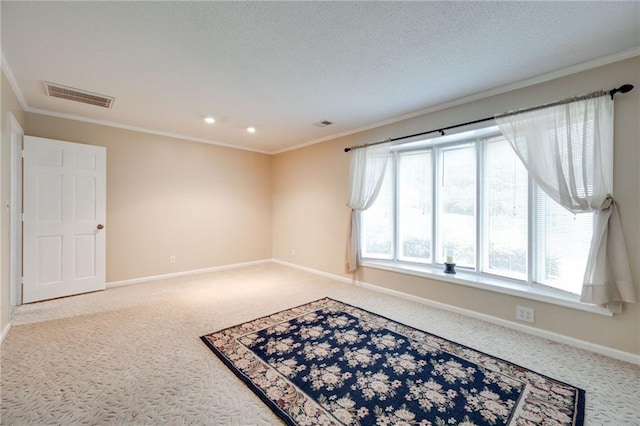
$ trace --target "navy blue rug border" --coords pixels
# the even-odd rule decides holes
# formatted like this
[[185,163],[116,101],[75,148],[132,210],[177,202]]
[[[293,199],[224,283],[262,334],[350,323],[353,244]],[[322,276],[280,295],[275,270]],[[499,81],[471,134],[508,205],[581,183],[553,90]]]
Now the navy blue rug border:
[[443,340],[503,362],[516,367],[528,370],[547,379],[576,389],[578,394],[574,414],[574,422],[572,426],[584,426],[585,406],[585,390],[571,384],[556,379],[531,369],[487,353],[440,336],[428,331],[422,330],[352,304],[328,297],[318,299],[284,309],[276,312],[252,319],[200,336],[200,338],[209,349],[250,389],[279,417],[288,425],[297,426],[295,422],[257,387],[253,383],[251,379],[238,370],[226,356],[219,351],[207,340],[207,336],[219,333],[237,327],[242,324],[255,321],[261,320],[286,311],[303,307],[307,305],[324,301],[331,301],[340,303],[356,309],[360,310],[419,332],[428,334]]
[[[252,380],[239,371],[227,358],[214,347],[211,344],[206,338],[207,334],[206,335],[199,337],[211,351],[241,380],[248,388],[252,390],[254,394],[258,396],[262,402],[266,404],[270,409],[288,425],[293,426],[297,426],[297,423],[292,419],[282,410],[257,387],[253,384]],[[216,331],[209,334],[217,333]],[[236,326],[232,326],[231,328]]]

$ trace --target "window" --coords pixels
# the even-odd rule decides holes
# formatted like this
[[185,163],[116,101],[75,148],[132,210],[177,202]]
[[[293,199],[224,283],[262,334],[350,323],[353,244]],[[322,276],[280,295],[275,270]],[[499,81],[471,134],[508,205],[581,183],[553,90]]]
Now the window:
[[365,259],[383,259],[399,265],[441,266],[448,255],[452,255],[457,268],[509,280],[525,286],[543,286],[575,294],[580,294],[593,227],[593,214],[571,214],[553,201],[533,183],[524,167],[505,138],[499,135],[496,128],[484,129],[484,136],[479,139],[476,132],[443,137],[400,146],[393,149],[380,194],[372,207],[361,214],[362,232],[362,252]]
[[392,167],[388,164],[382,186],[374,204],[366,211],[367,213],[361,222],[362,230],[362,256],[367,258],[386,259],[393,259],[394,209],[394,192],[392,187],[393,179]]
[[583,278],[588,256],[594,222],[593,214],[584,213],[575,215],[567,211],[550,198],[542,190],[536,189],[536,198],[535,224],[534,233],[537,237],[534,241],[534,252],[537,259],[534,274],[534,278],[536,282],[573,293],[580,294]]
[[484,226],[485,234],[483,257],[484,272],[522,280],[527,280],[528,238],[528,173],[506,140],[500,137],[496,137],[485,141],[485,183],[483,197]]
[[399,229],[399,260],[427,263],[432,262],[432,224],[433,220],[432,209],[433,194],[432,181],[432,153],[430,149],[421,151],[400,153],[398,161],[398,205],[399,219],[398,223]]
[[474,145],[465,144],[438,149],[438,163],[439,177],[437,211],[438,218],[437,225],[438,232],[437,257],[439,264],[445,260],[445,253],[455,253],[455,262],[462,267],[475,267],[476,263],[476,190],[477,186],[476,173],[476,149]]

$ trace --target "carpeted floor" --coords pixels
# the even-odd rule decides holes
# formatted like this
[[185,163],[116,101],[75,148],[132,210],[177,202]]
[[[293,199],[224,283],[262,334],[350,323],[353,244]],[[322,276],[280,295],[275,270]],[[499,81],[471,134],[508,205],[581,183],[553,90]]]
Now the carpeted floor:
[[640,367],[459,315],[435,309],[278,265],[269,263],[249,267],[110,289],[106,291],[22,306],[15,313],[13,325],[0,349],[1,387],[1,423],[9,425],[56,424],[163,424],[258,425],[281,424],[280,420],[214,356],[200,340],[199,336],[327,296],[352,304],[510,361],[586,390],[586,425],[640,425]]

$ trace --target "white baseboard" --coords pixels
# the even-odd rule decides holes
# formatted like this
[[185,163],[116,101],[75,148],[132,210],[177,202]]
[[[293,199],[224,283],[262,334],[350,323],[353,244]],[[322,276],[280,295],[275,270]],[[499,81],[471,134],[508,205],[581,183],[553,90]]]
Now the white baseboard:
[[11,322],[9,322],[6,326],[2,332],[2,333],[0,336],[0,345],[2,344],[9,331],[11,327]]
[[526,333],[571,346],[586,350],[616,359],[637,365],[640,365],[640,355],[634,354],[595,344],[549,331],[513,322],[507,320],[446,304],[395,290],[390,289],[360,281],[298,265],[276,259],[271,259],[274,263],[333,279],[338,281],[356,285],[365,288],[378,292],[413,301],[429,306],[463,315]]
[[328,273],[314,269],[291,263],[287,262],[277,259],[271,259],[271,262],[284,266],[318,275],[331,279],[350,284],[356,284],[357,282],[353,279],[343,276]]
[[219,266],[194,270],[185,271],[174,273],[153,276],[110,282],[106,283],[106,287],[109,288],[142,283],[179,277],[200,274],[244,267],[260,264],[271,263],[271,258],[262,260],[240,263]]

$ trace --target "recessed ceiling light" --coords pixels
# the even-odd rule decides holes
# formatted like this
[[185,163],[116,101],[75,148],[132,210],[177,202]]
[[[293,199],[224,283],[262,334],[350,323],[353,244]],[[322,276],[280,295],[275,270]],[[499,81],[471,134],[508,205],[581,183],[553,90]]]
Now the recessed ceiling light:
[[211,124],[215,123],[215,118],[214,118],[210,116],[206,116],[204,119],[205,122],[209,124]]
[[255,133],[256,132],[256,128],[251,126],[246,128],[247,132],[251,133]]

